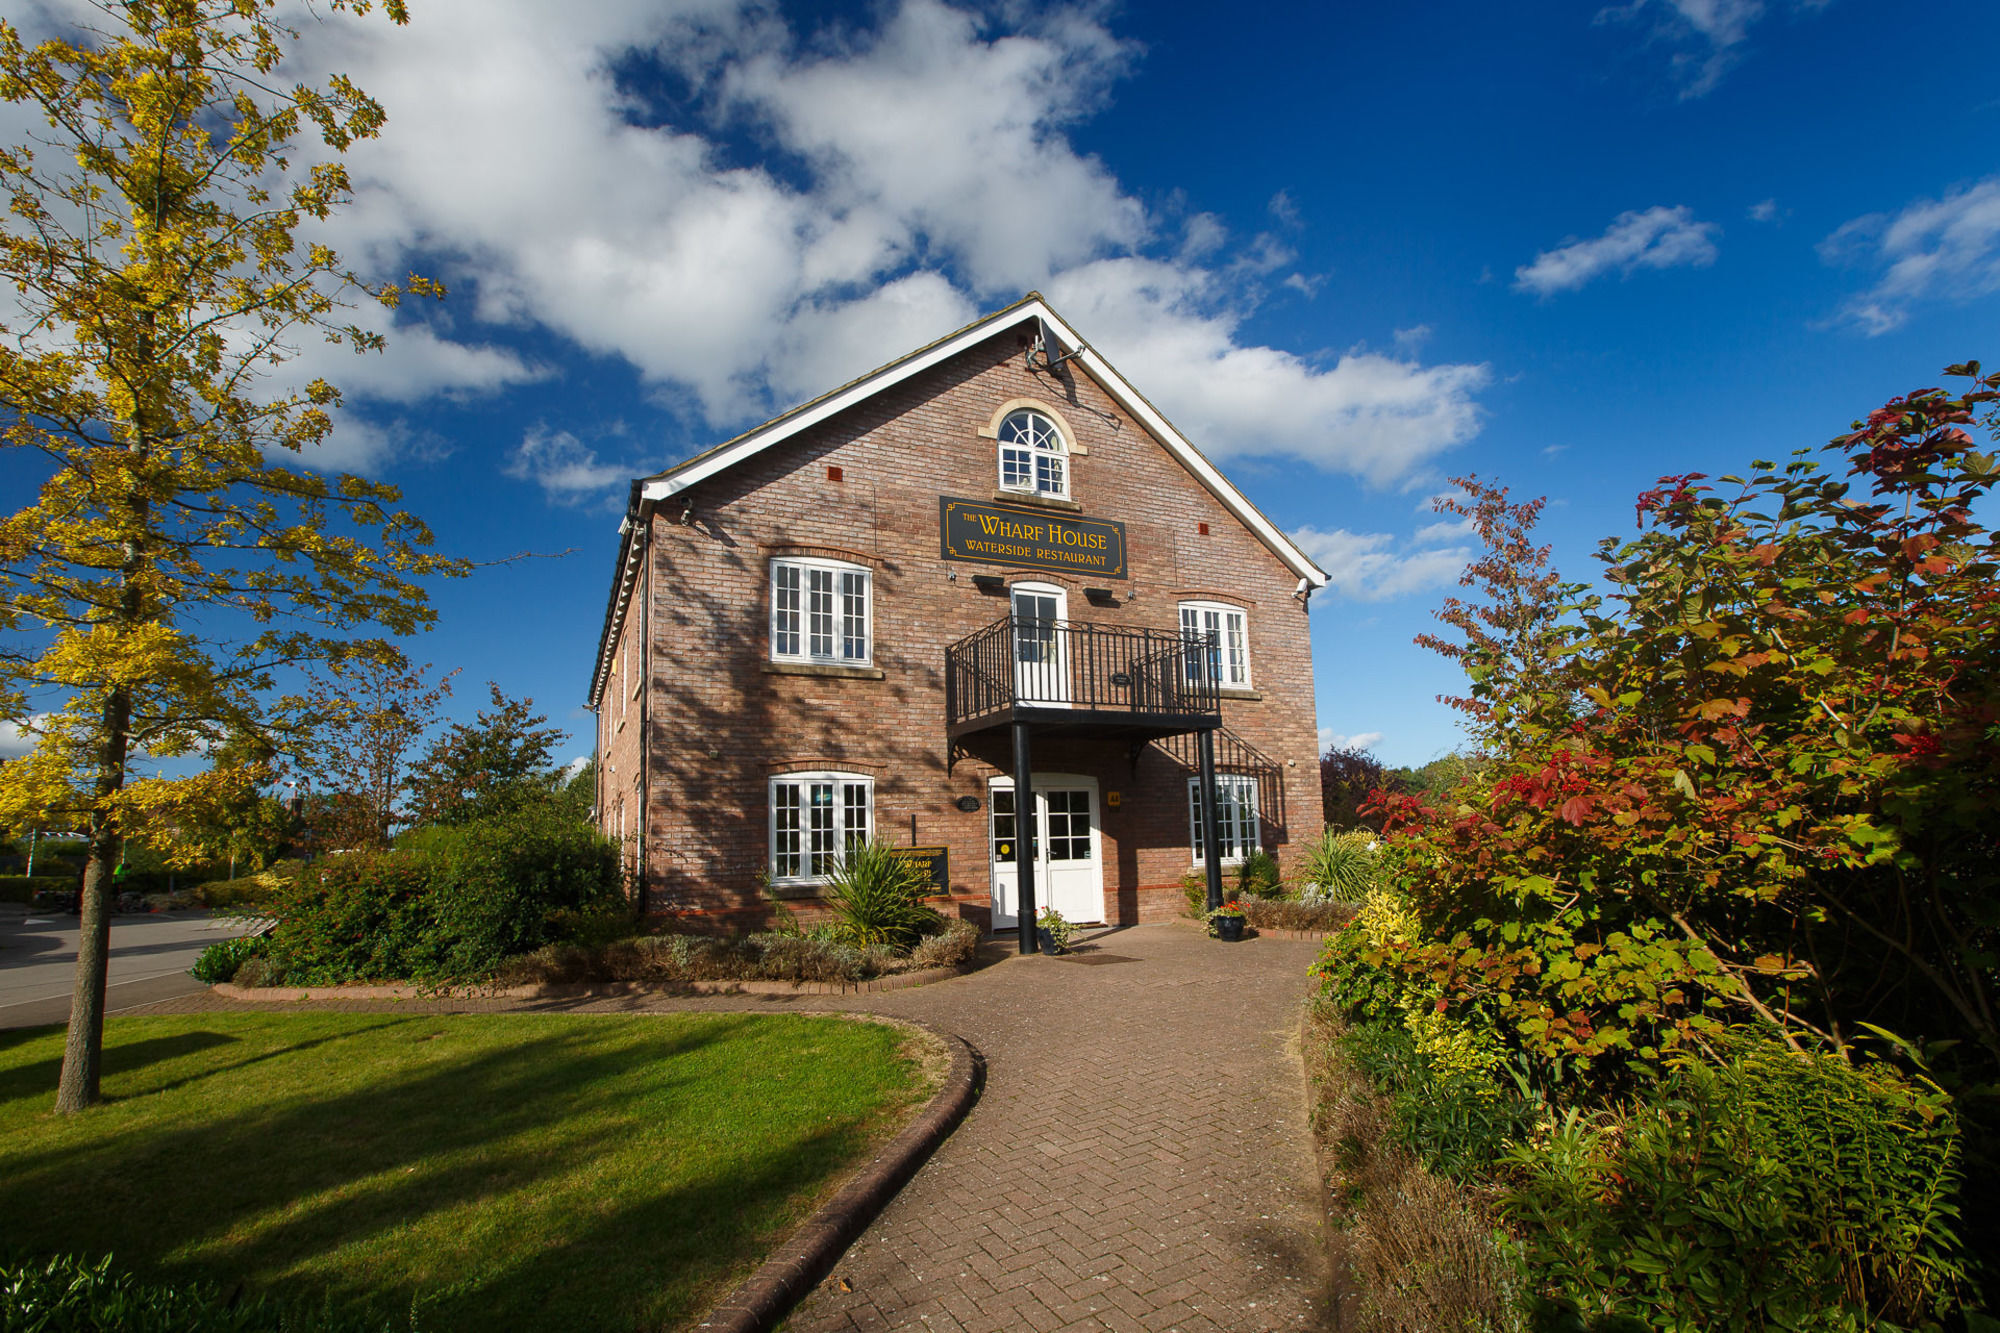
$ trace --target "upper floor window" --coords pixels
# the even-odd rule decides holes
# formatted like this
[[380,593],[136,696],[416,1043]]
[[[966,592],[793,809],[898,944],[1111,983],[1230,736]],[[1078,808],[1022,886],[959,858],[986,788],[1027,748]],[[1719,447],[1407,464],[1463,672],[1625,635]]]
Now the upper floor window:
[[771,561],[771,654],[772,660],[867,666],[871,660],[871,574],[865,567],[830,560],[787,557]]
[[843,864],[849,851],[869,841],[872,824],[872,779],[857,774],[837,772],[790,773],[769,780],[769,819],[770,876],[775,883],[825,881]]
[[1247,646],[1247,617],[1243,609],[1223,603],[1207,602],[1183,602],[1180,606],[1180,619],[1183,638],[1190,641],[1186,666],[1187,678],[1192,680],[1208,679],[1223,688],[1249,688],[1251,683]]
[[1069,495],[1067,450],[1060,432],[1049,416],[1030,410],[1019,410],[1006,415],[997,432],[1001,489],[1065,498]]

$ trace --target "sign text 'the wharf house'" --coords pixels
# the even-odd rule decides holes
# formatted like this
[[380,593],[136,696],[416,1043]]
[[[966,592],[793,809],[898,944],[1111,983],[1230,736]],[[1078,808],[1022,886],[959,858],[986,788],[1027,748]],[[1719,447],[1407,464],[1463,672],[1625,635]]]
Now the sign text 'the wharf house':
[[1048,512],[942,496],[941,501],[941,554],[945,559],[993,563],[1118,579],[1127,579],[1125,529],[1123,523],[1052,516]]

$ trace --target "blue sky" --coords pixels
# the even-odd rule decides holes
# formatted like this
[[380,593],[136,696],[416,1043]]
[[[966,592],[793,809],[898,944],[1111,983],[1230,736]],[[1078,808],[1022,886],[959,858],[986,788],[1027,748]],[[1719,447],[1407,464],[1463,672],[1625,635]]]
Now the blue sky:
[[610,0],[559,8],[528,0],[413,0],[413,25],[309,23],[302,72],[345,70],[389,109],[384,137],[349,156],[361,195],[328,237],[368,272],[423,268],[453,289],[438,312],[402,315],[387,357],[352,364],[310,349],[302,362],[349,390],[339,438],[324,461],[396,482],[449,549],[487,561],[524,548],[573,555],[499,565],[436,591],[441,625],[411,655],[463,673],[455,711],[470,714],[489,679],[538,703],[588,747],[582,708],[628,482],[1037,288],[1323,563],[1335,582],[1313,602],[1320,726],[1416,764],[1455,746],[1449,667],[1412,643],[1464,563],[1465,541],[1428,511],[1449,475],[1471,471],[1551,501],[1544,529],[1566,574],[1587,577],[1597,539],[1630,532],[1633,496],[1663,472],[1724,472],[1822,442],[1891,394],[1934,383],[1946,362],[1994,356],[2000,275],[2000,81],[1975,55],[1991,37],[1990,5],[1859,0],[1639,0],[1636,4],[954,7],[926,0],[858,7]]

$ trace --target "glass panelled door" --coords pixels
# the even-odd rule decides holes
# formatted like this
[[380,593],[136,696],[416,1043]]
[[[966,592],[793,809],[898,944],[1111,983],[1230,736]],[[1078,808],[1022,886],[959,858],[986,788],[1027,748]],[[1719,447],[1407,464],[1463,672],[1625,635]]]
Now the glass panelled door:
[[[1104,920],[1101,865],[1096,815],[1097,789],[1094,779],[1055,774],[1037,781],[1029,852],[1034,859],[1037,906],[1052,905],[1070,922],[1094,922]],[[1011,781],[998,778],[990,790],[989,823],[995,929],[1017,926],[1019,899],[1014,845],[1025,821],[1019,818]]]
[[1066,595],[1061,589],[1035,584],[1020,584],[1012,590],[1012,612],[1015,627],[1014,650],[1017,701],[1023,704],[1047,707],[1068,707],[1071,699],[1065,632]]

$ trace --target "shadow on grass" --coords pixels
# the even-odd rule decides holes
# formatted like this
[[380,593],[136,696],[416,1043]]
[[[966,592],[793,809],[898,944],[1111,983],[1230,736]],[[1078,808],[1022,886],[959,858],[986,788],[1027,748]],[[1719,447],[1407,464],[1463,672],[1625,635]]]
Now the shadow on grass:
[[[122,1262],[165,1276],[200,1276],[334,1298],[396,1315],[417,1305],[425,1329],[656,1327],[688,1320],[790,1220],[786,1199],[816,1194],[865,1142],[865,1116],[839,1118],[723,1166],[662,1153],[659,1191],[615,1189],[644,1177],[650,1162],[629,1152],[654,1117],[706,1106],[715,1093],[674,1068],[678,1058],[746,1033],[755,1017],[714,1015],[695,1026],[636,1024],[615,1039],[596,1023],[564,1027],[520,1041],[421,1058],[425,1064],[321,1095],[287,1083],[283,1065],[269,1066],[270,1098],[212,1084],[204,1097],[235,1097],[221,1112],[63,1140],[6,1156],[0,1203],[13,1244],[42,1252],[116,1253]],[[198,1031],[114,1048],[156,1061],[236,1039]],[[449,1021],[399,1019],[417,1048],[432,1035],[450,1036]],[[600,1190],[563,1177],[591,1178],[621,1151],[620,1180]],[[237,1069],[335,1039],[325,1036],[235,1062]],[[448,1213],[450,1217],[419,1239],[393,1234]]]
[[[206,1032],[192,1032],[106,1046],[103,1054],[101,1077],[108,1079],[135,1073],[152,1065],[234,1043],[239,1039],[225,1034]],[[62,1060],[58,1057],[0,1069],[0,1104],[39,1097],[49,1104],[37,1109],[46,1110],[52,1108]],[[19,1030],[36,1040],[48,1034],[49,1028]],[[22,1043],[18,1040],[0,1041],[0,1053]]]

